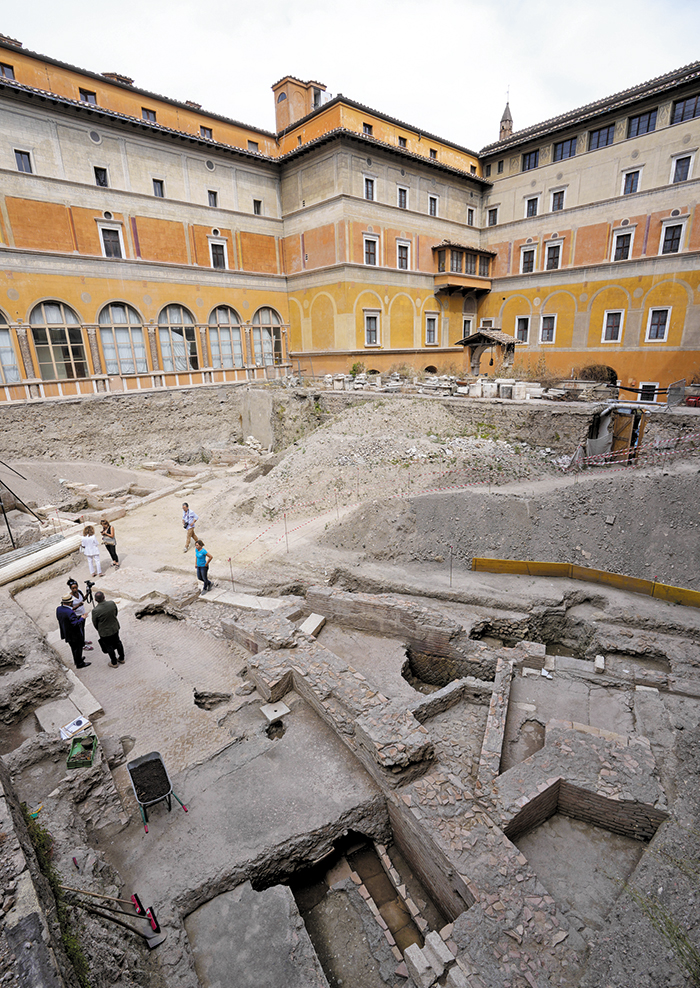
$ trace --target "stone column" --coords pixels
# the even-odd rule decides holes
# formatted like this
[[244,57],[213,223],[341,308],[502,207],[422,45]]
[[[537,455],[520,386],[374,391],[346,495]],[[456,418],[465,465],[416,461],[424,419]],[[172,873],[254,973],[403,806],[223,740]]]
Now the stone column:
[[97,336],[98,326],[94,324],[82,324],[87,334],[88,342],[93,368],[93,378],[96,383],[96,389],[99,393],[108,391],[107,384],[107,379],[102,362]]
[[19,322],[14,326],[16,333],[24,371],[22,377],[23,383],[28,387],[29,397],[34,398],[41,397],[40,384],[40,379],[33,361],[32,352],[28,337],[29,331],[29,327]]

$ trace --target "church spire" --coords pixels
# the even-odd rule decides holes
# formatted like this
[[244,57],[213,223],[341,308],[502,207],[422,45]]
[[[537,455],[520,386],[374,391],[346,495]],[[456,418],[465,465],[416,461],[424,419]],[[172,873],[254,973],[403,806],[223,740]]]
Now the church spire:
[[500,122],[500,128],[499,141],[507,138],[511,136],[513,131],[513,120],[508,101],[507,103]]

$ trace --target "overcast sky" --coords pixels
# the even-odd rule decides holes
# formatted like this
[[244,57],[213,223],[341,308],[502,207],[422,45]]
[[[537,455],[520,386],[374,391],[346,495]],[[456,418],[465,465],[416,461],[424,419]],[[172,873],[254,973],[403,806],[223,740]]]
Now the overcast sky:
[[80,0],[31,0],[6,6],[0,21],[0,32],[20,40],[26,48],[96,72],[115,71],[134,78],[135,86],[182,101],[193,100],[211,111],[266,130],[274,130],[272,84],[287,74],[324,83],[333,96],[339,93],[421,129],[476,150],[498,139],[498,126],[508,93],[516,131],[700,59],[700,0],[585,0],[577,4],[551,0],[357,0],[346,5],[322,0],[132,0],[93,4]]

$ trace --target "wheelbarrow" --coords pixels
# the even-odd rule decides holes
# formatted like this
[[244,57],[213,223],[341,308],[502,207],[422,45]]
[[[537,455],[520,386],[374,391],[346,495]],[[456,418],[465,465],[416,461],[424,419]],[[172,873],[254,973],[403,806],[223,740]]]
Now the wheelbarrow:
[[145,830],[148,834],[148,808],[162,801],[166,801],[168,812],[171,812],[171,797],[174,797],[186,813],[188,808],[172,790],[172,785],[160,753],[154,751],[127,763],[127,768],[134,793],[138,802]]

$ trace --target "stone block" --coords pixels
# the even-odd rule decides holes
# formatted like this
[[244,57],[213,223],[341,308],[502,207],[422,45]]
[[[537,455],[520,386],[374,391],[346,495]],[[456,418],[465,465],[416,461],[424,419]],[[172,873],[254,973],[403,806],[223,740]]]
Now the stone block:
[[463,971],[458,967],[454,967],[449,972],[445,984],[446,988],[470,988],[469,982]]
[[411,944],[406,950],[404,954],[404,959],[409,975],[414,982],[417,988],[431,988],[437,979],[435,974],[430,964],[425,957],[422,950],[415,944]]
[[269,723],[279,720],[289,713],[291,709],[284,703],[280,701],[274,703],[265,704],[260,707],[260,711]]
[[605,659],[604,655],[595,655],[594,666],[595,672],[600,673],[604,672],[605,668]]
[[425,941],[423,949],[423,954],[428,961],[435,972],[437,977],[441,977],[445,970],[453,961],[453,955],[438,933],[431,931],[425,935]]
[[313,613],[306,618],[306,619],[299,628],[300,631],[315,638],[326,622],[326,618],[324,616]]

